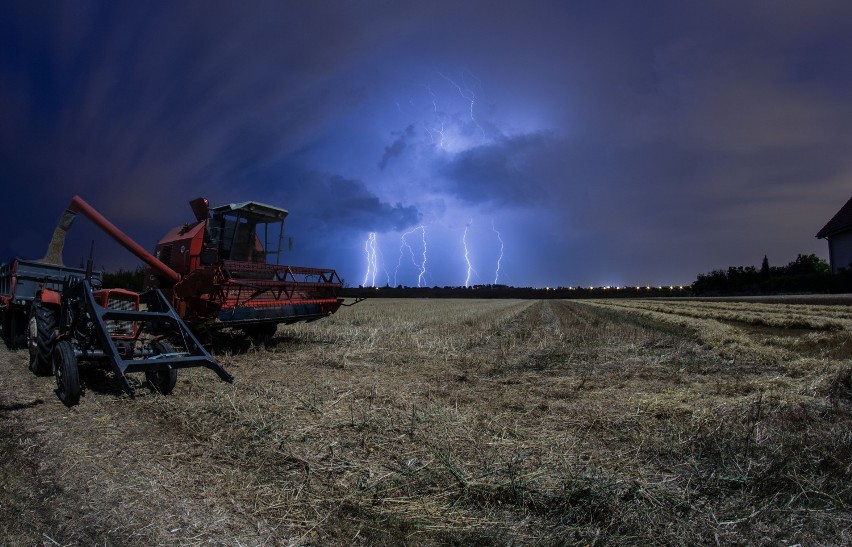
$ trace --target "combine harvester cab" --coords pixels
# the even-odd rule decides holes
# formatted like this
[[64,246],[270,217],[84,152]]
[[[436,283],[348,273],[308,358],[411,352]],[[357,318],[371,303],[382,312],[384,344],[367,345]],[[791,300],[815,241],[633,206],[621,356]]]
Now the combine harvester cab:
[[155,253],[157,260],[178,274],[182,278],[174,284],[154,266],[146,270],[146,286],[161,288],[174,302],[179,312],[199,333],[212,332],[227,327],[239,329],[259,343],[274,335],[278,325],[304,321],[313,321],[336,313],[344,300],[339,296],[343,283],[335,270],[281,265],[281,257],[285,240],[283,224],[288,212],[283,209],[252,201],[213,207],[203,197],[190,202],[197,221],[173,229],[156,244]]

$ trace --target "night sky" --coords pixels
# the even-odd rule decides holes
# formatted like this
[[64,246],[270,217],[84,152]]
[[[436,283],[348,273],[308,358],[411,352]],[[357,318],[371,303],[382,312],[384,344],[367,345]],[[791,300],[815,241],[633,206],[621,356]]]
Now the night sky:
[[[284,261],[296,265],[336,268],[348,285],[452,285],[502,283],[519,286],[689,284],[698,274],[733,265],[784,265],[803,252],[827,258],[827,244],[813,236],[852,195],[852,3],[847,1],[617,2],[522,1],[84,2],[6,2],[0,3],[0,186],[3,192],[0,259],[42,257],[57,219],[73,195],[79,194],[149,250],[170,227],[193,220],[187,201],[205,195],[213,205],[254,199],[290,210],[285,229],[296,244]],[[133,267],[139,262],[80,218],[69,235],[64,261],[77,266],[94,238],[96,267]],[[374,233],[377,272],[366,271],[370,234]],[[426,272],[420,273],[424,233],[427,246]]]

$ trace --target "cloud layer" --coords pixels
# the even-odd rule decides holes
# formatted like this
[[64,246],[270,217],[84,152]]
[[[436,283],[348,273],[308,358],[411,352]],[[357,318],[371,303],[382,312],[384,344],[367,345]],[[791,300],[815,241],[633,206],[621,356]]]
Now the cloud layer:
[[[366,233],[381,233],[391,263],[402,231],[423,223],[434,243],[431,279],[438,285],[458,280],[460,231],[473,218],[472,245],[480,244],[481,269],[494,262],[492,219],[505,223],[507,282],[522,285],[689,282],[698,273],[728,265],[757,263],[765,253],[778,264],[802,252],[827,253],[813,235],[849,197],[852,97],[852,8],[843,2],[709,4],[600,2],[585,6],[546,2],[517,4],[474,1],[450,6],[407,3],[313,5],[264,2],[238,7],[230,3],[142,5],[86,3],[4,3],[0,8],[0,171],[7,209],[0,226],[9,236],[0,245],[3,258],[38,255],[66,201],[78,192],[148,247],[170,227],[189,218],[186,201],[203,194],[216,203],[252,199],[271,202],[291,210],[290,227],[303,243],[296,259],[335,266],[351,278],[359,277]],[[119,251],[105,263],[124,261]]]

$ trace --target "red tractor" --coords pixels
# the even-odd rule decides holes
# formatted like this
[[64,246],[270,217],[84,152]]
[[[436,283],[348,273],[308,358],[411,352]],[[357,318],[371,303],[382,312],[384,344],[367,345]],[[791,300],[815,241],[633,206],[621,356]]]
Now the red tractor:
[[343,284],[335,270],[282,265],[280,261],[284,242],[283,223],[288,211],[253,201],[210,208],[207,198],[198,198],[189,202],[196,220],[171,229],[157,244],[153,255],[140,246],[79,197],[75,195],[57,227],[45,262],[60,264],[65,235],[77,213],[82,213],[119,243],[146,263],[146,288],[159,288],[184,320],[202,340],[209,343],[214,333],[225,327],[239,329],[258,342],[263,342],[275,333],[278,325],[303,321],[312,321],[334,314],[345,300],[339,296]]

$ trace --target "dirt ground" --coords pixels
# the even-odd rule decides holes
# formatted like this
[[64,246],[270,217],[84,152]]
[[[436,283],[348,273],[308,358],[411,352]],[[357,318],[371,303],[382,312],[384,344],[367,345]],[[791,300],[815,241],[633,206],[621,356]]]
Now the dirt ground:
[[606,302],[435,300],[369,300],[316,323],[281,327],[267,347],[256,348],[234,336],[218,341],[213,354],[237,379],[231,386],[204,369],[181,370],[176,391],[168,397],[152,393],[137,374],[137,399],[130,400],[107,371],[82,369],[86,390],[79,406],[68,409],[55,397],[53,380],[28,372],[26,351],[0,350],[0,539],[8,545],[144,545],[603,544],[852,544],[852,336],[846,307],[764,304],[757,312],[734,317],[730,310],[706,312],[637,304],[629,308]]

